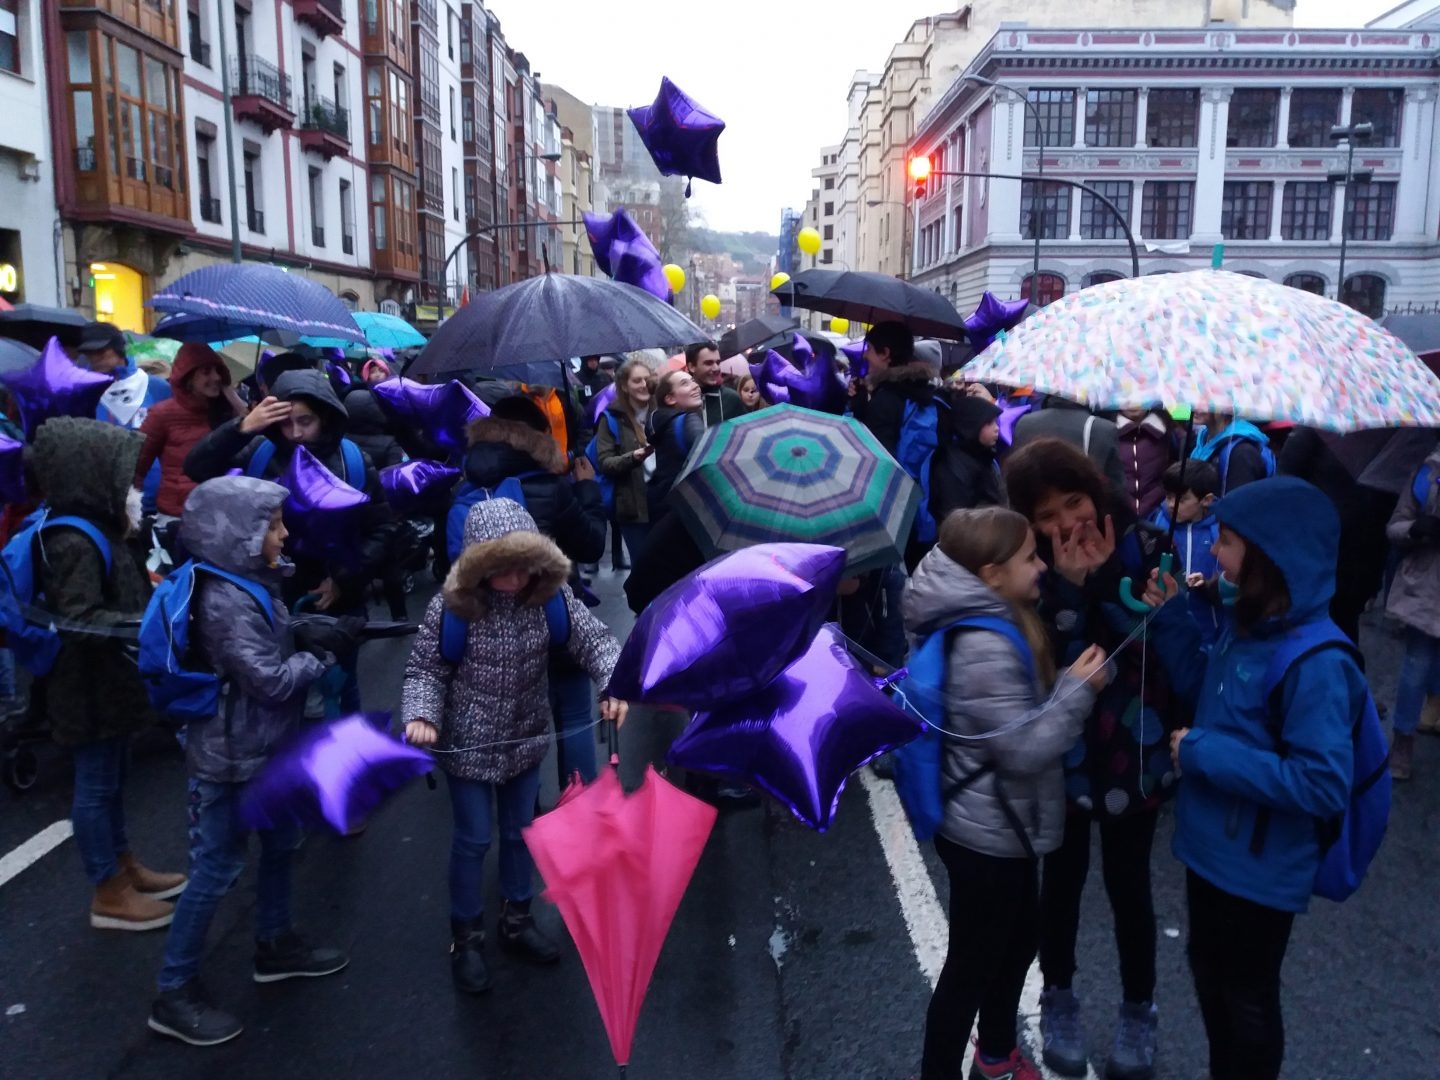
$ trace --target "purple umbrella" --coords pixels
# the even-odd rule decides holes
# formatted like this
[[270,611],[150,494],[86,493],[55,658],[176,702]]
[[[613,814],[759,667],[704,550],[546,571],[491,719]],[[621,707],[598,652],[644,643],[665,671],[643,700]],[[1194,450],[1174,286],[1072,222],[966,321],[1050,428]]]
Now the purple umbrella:
[[202,267],[161,288],[148,303],[158,312],[194,317],[168,331],[166,336],[195,341],[219,341],[260,334],[266,330],[283,330],[310,337],[335,337],[365,345],[367,339],[343,303],[323,286],[296,273],[288,273],[276,267],[258,263],[224,263]]

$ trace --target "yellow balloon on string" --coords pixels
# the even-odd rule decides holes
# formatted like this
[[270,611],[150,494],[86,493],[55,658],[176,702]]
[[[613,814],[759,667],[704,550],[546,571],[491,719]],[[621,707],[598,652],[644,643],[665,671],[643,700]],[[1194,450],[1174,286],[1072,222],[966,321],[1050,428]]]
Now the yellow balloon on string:
[[844,335],[848,333],[850,328],[850,324],[848,319],[836,317],[832,319],[830,323],[830,330],[835,333]]
[[778,272],[770,279],[770,287],[771,291],[776,290],[790,281],[790,275],[784,272]]
[[804,227],[797,233],[797,245],[804,254],[813,256],[819,253],[822,245],[821,235],[817,230],[811,227]]
[[708,319],[714,319],[719,316],[721,309],[721,302],[718,296],[712,294],[708,294],[701,299],[700,308],[703,316]]
[[680,266],[674,263],[663,266],[663,272],[673,293],[679,293],[686,287],[686,275],[684,269]]

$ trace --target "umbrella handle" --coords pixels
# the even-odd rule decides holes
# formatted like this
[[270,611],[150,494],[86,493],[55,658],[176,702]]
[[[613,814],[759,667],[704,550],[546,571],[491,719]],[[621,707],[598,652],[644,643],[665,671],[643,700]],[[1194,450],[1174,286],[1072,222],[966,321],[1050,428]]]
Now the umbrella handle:
[[[1149,606],[1134,596],[1132,579],[1127,576],[1121,580],[1119,588],[1119,599],[1126,608],[1135,613],[1148,616],[1150,610]],[[1173,553],[1167,552],[1161,556],[1159,567],[1159,573],[1162,578],[1170,573],[1173,567],[1174,559]]]

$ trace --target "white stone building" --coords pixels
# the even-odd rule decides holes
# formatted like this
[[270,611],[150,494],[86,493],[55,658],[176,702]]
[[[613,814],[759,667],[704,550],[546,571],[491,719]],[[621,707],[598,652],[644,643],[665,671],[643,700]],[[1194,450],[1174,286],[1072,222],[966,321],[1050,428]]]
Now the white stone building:
[[58,220],[51,163],[51,142],[46,95],[47,76],[40,21],[40,0],[17,0],[0,4],[0,114],[5,120],[0,125],[0,297],[10,303],[68,304],[68,290],[57,274]]

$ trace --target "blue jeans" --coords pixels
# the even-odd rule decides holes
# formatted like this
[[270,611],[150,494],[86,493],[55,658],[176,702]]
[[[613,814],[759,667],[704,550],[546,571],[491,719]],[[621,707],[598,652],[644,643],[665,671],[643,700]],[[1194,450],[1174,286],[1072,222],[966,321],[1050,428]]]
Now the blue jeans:
[[447,776],[454,824],[449,875],[452,920],[474,922],[483,918],[483,863],[491,842],[493,801],[498,809],[499,833],[499,880],[502,896],[509,901],[527,901],[533,897],[533,862],[520,832],[533,821],[539,786],[539,765],[503,783],[495,784]]
[[567,671],[557,674],[552,667],[549,677],[549,690],[557,742],[557,758],[562,789],[575,771],[588,783],[594,780],[597,774],[595,739],[592,725],[595,711],[595,692],[589,676],[583,672]]
[[1395,734],[1414,734],[1417,728],[1425,697],[1429,695],[1440,694],[1440,638],[1434,638],[1412,627],[1407,627],[1405,635],[1405,654],[1397,685],[1395,708],[1392,719]]
[[624,547],[633,566],[648,537],[651,527],[649,522],[620,522],[620,531]]
[[73,832],[87,878],[96,885],[119,873],[118,858],[129,850],[123,804],[123,789],[128,767],[128,736],[118,736],[78,745],[73,748],[75,774],[72,813]]
[[[188,885],[176,901],[173,921],[169,928],[158,986],[162,992],[179,988],[197,975],[206,937],[217,906],[238,880],[246,865],[249,829],[239,821],[237,810],[241,785],[191,779],[189,787],[188,806],[190,860]],[[272,941],[290,930],[291,859],[299,838],[299,828],[288,824],[276,829],[259,831],[261,854],[258,868],[256,912],[256,941]]]

